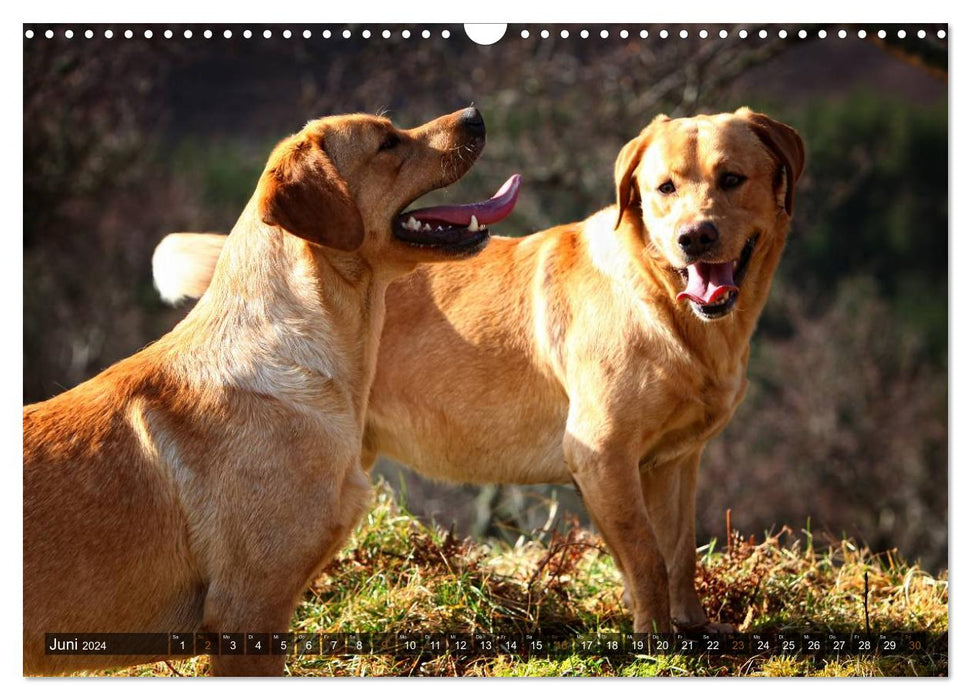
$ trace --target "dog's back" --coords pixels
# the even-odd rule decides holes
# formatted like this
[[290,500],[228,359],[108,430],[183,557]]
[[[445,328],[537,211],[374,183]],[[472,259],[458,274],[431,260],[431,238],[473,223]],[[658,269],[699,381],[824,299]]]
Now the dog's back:
[[[563,343],[586,284],[598,285],[587,268],[583,222],[558,227],[520,239],[496,237],[474,261],[420,267],[413,275],[392,283],[375,378],[370,398],[365,435],[365,452],[386,454],[434,478],[467,483],[569,483],[571,477],[562,460],[562,445],[569,402],[564,387]],[[603,321],[612,311],[605,308]]]

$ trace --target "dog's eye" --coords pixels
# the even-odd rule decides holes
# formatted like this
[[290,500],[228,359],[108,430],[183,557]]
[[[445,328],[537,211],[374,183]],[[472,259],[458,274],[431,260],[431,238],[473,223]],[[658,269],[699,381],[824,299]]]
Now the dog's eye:
[[390,133],[384,139],[379,147],[378,152],[380,152],[392,149],[400,143],[400,139],[398,135],[394,133]]
[[670,179],[659,186],[657,189],[658,192],[664,195],[668,195],[673,193],[677,190],[675,186]]
[[745,182],[747,178],[745,176],[735,173],[725,173],[721,176],[719,184],[722,189],[733,189]]

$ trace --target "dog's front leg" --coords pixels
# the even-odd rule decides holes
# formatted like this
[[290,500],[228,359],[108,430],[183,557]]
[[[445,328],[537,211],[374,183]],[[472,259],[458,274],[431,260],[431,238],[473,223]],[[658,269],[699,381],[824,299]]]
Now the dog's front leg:
[[[260,601],[259,595],[266,593],[265,578],[262,586],[256,583],[241,587],[242,581],[218,582],[211,584],[206,598],[203,629],[209,632],[259,633],[287,631],[294,604],[293,596],[276,591]],[[211,655],[211,674],[215,676],[281,676],[285,670],[286,655],[228,654]]]
[[694,452],[681,459],[655,465],[645,469],[641,475],[641,488],[658,543],[667,565],[672,618],[678,627],[698,627],[708,622],[707,617],[698,599],[694,585],[694,577],[696,564],[695,523],[695,489],[700,452]]
[[694,583],[696,561],[695,497],[697,474],[701,454],[700,450],[681,459],[656,465],[641,474],[642,493],[656,537],[667,567],[671,613],[675,625],[681,628],[703,629],[712,632],[732,631],[731,626],[710,623],[698,598]]
[[[319,473],[312,473],[299,485],[280,478],[269,485],[282,490],[271,498],[266,489],[247,492],[253,501],[234,502],[233,511],[260,515],[240,525],[235,517],[227,519],[228,527],[217,541],[223,546],[205,601],[203,629],[210,632],[265,633],[286,632],[298,599],[310,579],[336,554],[371,503],[371,485],[356,455],[343,467],[343,478],[335,465],[320,465]],[[257,675],[282,675],[285,665],[285,656],[221,655],[212,657],[212,674],[232,676]]]
[[587,509],[611,552],[624,578],[634,618],[634,632],[641,633],[670,631],[670,622],[667,574],[663,557],[654,534],[641,493],[636,459],[624,449],[611,447],[611,442],[579,431],[568,430],[564,443],[564,452],[575,483],[580,491]]

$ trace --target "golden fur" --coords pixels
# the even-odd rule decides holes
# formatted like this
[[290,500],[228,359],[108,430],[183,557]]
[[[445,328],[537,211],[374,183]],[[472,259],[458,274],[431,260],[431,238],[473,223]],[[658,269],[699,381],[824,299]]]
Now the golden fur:
[[[660,116],[620,151],[616,166],[617,203],[584,220],[518,239],[496,238],[475,260],[423,267],[392,285],[367,415],[363,462],[384,453],[434,478],[475,483],[575,483],[623,574],[636,632],[680,628],[728,629],[709,621],[695,592],[695,487],[700,457],[706,442],[725,427],[745,393],[749,343],[786,241],[797,181],[805,165],[802,139],[792,128],[744,108],[733,113],[677,119]],[[677,300],[686,283],[681,271],[691,262],[678,242],[680,232],[701,222],[713,222],[720,236],[703,258],[714,264],[749,257],[734,305],[717,320],[691,302]],[[204,286],[197,269],[184,284]],[[726,182],[726,173],[745,178]]]
[[[391,221],[416,197],[461,178],[482,150],[484,131],[469,133],[460,111],[405,132],[384,119],[357,114],[316,120],[275,148],[254,194],[226,241],[207,292],[183,322],[157,342],[70,391],[24,409],[24,673],[47,674],[147,662],[146,657],[44,656],[44,633],[119,632],[286,632],[299,593],[339,546],[370,502],[370,484],[360,460],[366,402],[373,375],[387,283],[421,262],[469,255],[482,248],[482,241],[461,251],[411,247],[392,237]],[[212,656],[215,674],[281,674],[285,656]],[[395,148],[379,148],[385,139],[394,137]]]

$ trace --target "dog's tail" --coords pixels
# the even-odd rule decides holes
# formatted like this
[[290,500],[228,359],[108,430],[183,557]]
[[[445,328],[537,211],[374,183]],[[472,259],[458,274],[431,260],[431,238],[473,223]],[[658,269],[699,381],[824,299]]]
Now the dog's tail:
[[185,300],[198,299],[209,286],[215,266],[227,236],[213,233],[173,233],[166,236],[156,247],[152,259],[154,283],[164,301],[175,306]]

